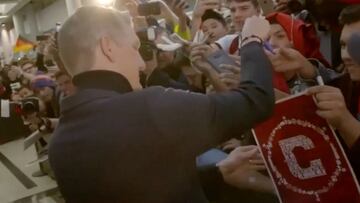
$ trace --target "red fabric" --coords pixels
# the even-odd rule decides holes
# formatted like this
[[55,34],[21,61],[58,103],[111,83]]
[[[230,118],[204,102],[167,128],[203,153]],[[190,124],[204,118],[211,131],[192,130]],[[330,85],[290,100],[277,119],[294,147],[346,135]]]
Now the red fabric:
[[293,42],[293,48],[300,52],[304,56],[307,58],[313,58],[317,59],[321,62],[326,66],[329,67],[329,64],[324,58],[320,51],[320,42],[318,38],[314,27],[310,24],[306,24],[302,21],[297,19],[292,18],[291,16],[283,13],[272,13],[265,18],[271,22],[276,22],[281,25],[284,29],[289,39],[289,40]]
[[[283,76],[282,73],[278,73],[274,71],[273,72],[273,86],[277,89],[286,93],[290,93],[290,91],[286,81]],[[239,45],[239,37],[236,37],[231,44],[229,49],[229,53],[231,54],[235,54],[238,49]]]
[[[317,108],[312,97],[303,95],[281,102],[276,105],[274,114],[270,119],[259,125],[255,128],[254,132],[257,142],[260,147],[268,169],[278,193],[280,199],[285,203],[316,203],[320,202],[333,203],[345,202],[360,203],[360,193],[358,184],[347,159],[335,134],[325,120],[321,118],[315,113]],[[319,192],[318,196],[311,192]],[[320,191],[323,187],[327,190]]]
[[281,91],[286,93],[290,93],[290,91],[287,83],[282,73],[277,72],[273,71],[273,84],[275,88]]
[[232,42],[230,46],[229,51],[230,54],[234,54],[238,51],[239,47],[239,36],[235,38]]
[[23,113],[22,108],[21,107],[17,105],[16,107],[15,105],[15,113],[18,115],[22,115]]
[[360,115],[360,96],[358,99],[358,115]]
[[339,0],[340,2],[348,4],[359,4],[360,2],[360,0]]
[[2,95],[6,92],[6,88],[2,85],[0,85],[0,97]]

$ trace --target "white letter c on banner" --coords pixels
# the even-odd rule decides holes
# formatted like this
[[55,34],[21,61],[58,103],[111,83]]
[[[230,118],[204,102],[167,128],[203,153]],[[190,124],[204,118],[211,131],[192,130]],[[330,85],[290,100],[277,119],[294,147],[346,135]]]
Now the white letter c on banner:
[[310,162],[310,166],[307,168],[302,168],[298,163],[294,153],[293,152],[294,148],[298,147],[302,147],[303,149],[308,150],[315,148],[314,144],[311,139],[303,135],[299,135],[297,136],[281,140],[279,142],[280,147],[285,158],[285,160],[289,168],[292,175],[302,180],[308,179],[316,177],[325,176],[326,172],[320,159],[311,160]]

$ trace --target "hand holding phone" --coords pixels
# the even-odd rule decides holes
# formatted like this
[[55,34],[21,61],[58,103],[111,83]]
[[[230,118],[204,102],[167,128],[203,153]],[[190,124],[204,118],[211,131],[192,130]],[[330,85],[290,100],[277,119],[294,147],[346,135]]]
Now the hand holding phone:
[[238,64],[223,50],[217,50],[211,54],[206,58],[207,60],[211,65],[218,73],[223,72],[222,68],[221,70],[221,65],[224,64],[236,66],[238,66]]
[[138,14],[141,16],[159,15],[161,14],[161,7],[160,2],[151,2],[149,3],[143,3],[138,6]]
[[210,9],[217,10],[221,8],[221,4],[222,5],[220,0],[197,0],[195,6],[193,10],[193,17],[196,18],[201,18],[201,16],[203,16],[206,10]]

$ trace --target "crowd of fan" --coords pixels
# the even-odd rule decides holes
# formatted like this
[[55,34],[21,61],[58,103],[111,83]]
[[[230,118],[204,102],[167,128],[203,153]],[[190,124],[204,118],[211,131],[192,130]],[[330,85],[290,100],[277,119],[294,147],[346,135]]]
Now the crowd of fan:
[[[59,118],[59,108],[61,100],[74,92],[74,87],[72,84],[71,78],[66,72],[59,70],[58,66],[55,62],[57,61],[54,55],[56,47],[54,37],[54,33],[47,33],[48,39],[43,41],[39,41],[36,50],[37,55],[35,59],[31,59],[26,56],[18,60],[14,60],[11,64],[6,64],[1,68],[0,75],[0,98],[3,100],[9,100],[14,104],[19,107],[16,112],[19,115],[23,116],[25,123],[32,132],[40,128],[43,123],[45,118]],[[34,105],[24,105],[28,101]]]
[[[187,12],[189,6],[186,0],[168,1],[160,1],[161,14],[157,16],[139,16],[137,7],[141,4],[135,0],[126,0],[126,6],[134,20],[134,25],[141,43],[140,52],[147,66],[140,72],[142,87],[160,86],[192,91],[207,94],[214,92],[225,92],[240,85],[241,64],[238,50],[242,42],[241,33],[246,19],[264,14],[257,0],[229,0],[223,5],[217,0],[198,0],[189,16]],[[310,88],[309,93],[315,95],[318,100],[319,109],[318,114],[329,121],[338,131],[346,143],[344,147],[350,150],[350,160],[358,151],[359,121],[359,89],[357,84],[360,80],[360,67],[350,56],[347,51],[347,43],[352,34],[360,31],[360,5],[352,5],[345,8],[338,17],[341,21],[334,25],[321,22],[293,0],[276,0],[275,12],[265,16],[271,27],[269,35],[259,36],[266,46],[266,52],[273,66],[274,77],[273,82],[277,100]],[[58,56],[55,35],[51,34],[48,40],[39,42],[36,59],[23,58],[1,67],[0,78],[0,98],[20,103],[29,98],[38,97],[39,109],[22,112],[24,121],[31,131],[41,130],[43,125],[50,131],[57,126],[54,118],[58,118],[61,100],[77,91]],[[259,153],[244,153],[254,149],[255,142],[250,132],[235,134],[232,139],[220,145],[218,149],[231,155],[219,164],[231,165],[233,160],[243,159],[251,159]],[[226,182],[239,188],[268,192],[273,190],[267,186],[266,177],[261,173],[254,174],[254,170],[265,168],[244,165],[242,176],[231,173],[223,175]],[[341,48],[342,59],[344,63],[340,65],[326,59],[320,51],[320,42],[317,32],[318,27],[332,31],[337,27],[343,27],[338,54]],[[204,186],[208,196],[218,201],[235,201],[239,197],[245,202],[246,195],[251,196],[250,201],[260,196],[249,195],[249,191],[241,194],[225,189],[219,195],[219,180],[213,180],[207,171],[202,171],[200,176],[204,179]],[[216,68],[198,59],[205,58],[220,49],[224,50],[234,62],[233,64],[224,64]],[[204,34],[205,43],[195,45],[191,43],[201,30]],[[259,185],[248,183],[248,173],[265,181],[258,181]],[[359,163],[355,158],[352,163],[356,173],[360,172]],[[324,83],[330,86],[309,88]],[[181,43],[182,49],[175,46]],[[273,198],[266,196],[268,202]],[[150,35],[150,30],[155,35]]]

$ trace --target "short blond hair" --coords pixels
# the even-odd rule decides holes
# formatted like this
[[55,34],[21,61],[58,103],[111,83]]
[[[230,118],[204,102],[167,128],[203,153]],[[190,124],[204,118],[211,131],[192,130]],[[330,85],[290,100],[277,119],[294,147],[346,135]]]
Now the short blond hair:
[[85,6],[78,9],[71,17],[66,20],[58,34],[59,50],[60,56],[64,64],[67,71],[73,76],[88,70],[94,65],[95,59],[95,51],[101,37],[108,36],[113,40],[118,42],[123,37],[129,34],[129,29],[132,29],[130,16],[126,13],[112,9],[94,6]]

